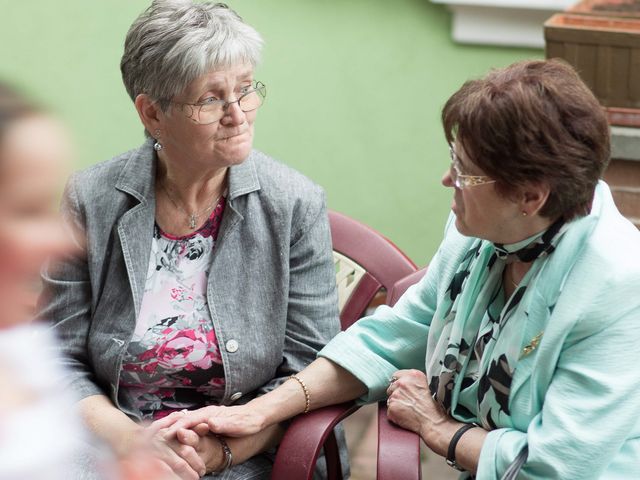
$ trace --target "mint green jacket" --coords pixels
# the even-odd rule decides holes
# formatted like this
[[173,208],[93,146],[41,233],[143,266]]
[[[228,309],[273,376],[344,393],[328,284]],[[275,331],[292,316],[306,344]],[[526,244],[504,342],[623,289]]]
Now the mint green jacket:
[[[575,256],[566,273],[560,295],[554,307],[547,299],[552,292],[545,292],[545,268],[530,285],[537,297],[530,307],[522,348],[539,333],[544,332],[538,347],[516,364],[508,402],[514,429],[503,426],[489,432],[480,454],[477,479],[499,479],[523,447],[528,446],[528,457],[518,479],[640,479],[640,232],[617,211],[606,183],[599,182],[589,220],[594,224],[586,242],[570,251],[563,250],[561,240],[557,249],[546,261],[553,262],[569,255]],[[473,239],[459,235],[450,217],[445,237],[423,280],[409,289],[394,308],[383,306],[332,340],[319,354],[343,366],[366,384],[369,392],[359,401],[368,402],[384,399],[390,376],[398,369],[425,369],[425,364],[431,359],[428,347],[431,321],[437,306]]]

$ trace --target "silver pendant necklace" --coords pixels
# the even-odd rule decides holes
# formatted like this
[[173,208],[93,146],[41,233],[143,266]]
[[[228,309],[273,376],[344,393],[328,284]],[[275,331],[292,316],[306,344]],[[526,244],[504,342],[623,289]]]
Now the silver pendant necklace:
[[218,195],[215,200],[204,209],[200,211],[192,212],[191,213],[187,211],[174,200],[166,186],[161,181],[161,186],[167,197],[174,206],[188,216],[188,224],[190,229],[194,230],[198,225],[197,221],[199,217],[203,214],[207,213],[213,209],[217,204],[220,199],[221,195]]

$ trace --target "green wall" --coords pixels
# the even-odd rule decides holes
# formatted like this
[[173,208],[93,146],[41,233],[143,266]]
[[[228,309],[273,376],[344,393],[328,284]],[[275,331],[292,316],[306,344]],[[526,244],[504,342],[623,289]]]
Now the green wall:
[[[542,57],[542,51],[454,45],[450,38],[450,14],[445,8],[425,0],[231,0],[227,2],[261,33],[266,41],[263,62],[256,76],[268,86],[268,98],[258,117],[256,147],[307,174],[326,189],[330,208],[342,211],[376,228],[403,249],[418,265],[426,264],[438,245],[452,194],[438,183],[448,164],[447,148],[439,124],[439,112],[444,102],[466,79],[523,58]],[[14,83],[62,115],[74,131],[78,147],[77,168],[89,165],[141,144],[143,131],[119,77],[119,60],[126,31],[137,14],[147,6],[148,0],[0,0],[0,78]]]

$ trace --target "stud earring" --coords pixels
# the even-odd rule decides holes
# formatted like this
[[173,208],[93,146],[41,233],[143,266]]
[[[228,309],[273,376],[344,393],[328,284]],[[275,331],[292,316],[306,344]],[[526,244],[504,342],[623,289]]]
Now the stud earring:
[[[524,211],[521,213],[523,214],[521,215],[526,217],[528,215],[526,211]],[[162,148],[161,146],[160,148]]]
[[163,147],[159,140],[160,134],[161,133],[160,130],[156,130],[155,135],[156,133],[156,140],[153,146],[154,150],[157,152],[159,152]]

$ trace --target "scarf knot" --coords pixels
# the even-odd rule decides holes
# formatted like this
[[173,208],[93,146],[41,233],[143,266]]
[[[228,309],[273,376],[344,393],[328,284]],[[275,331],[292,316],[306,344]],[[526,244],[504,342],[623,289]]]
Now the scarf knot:
[[564,230],[565,220],[561,218],[555,222],[546,230],[515,244],[508,245],[497,243],[493,244],[496,255],[507,263],[519,262],[528,263],[552,253],[555,249],[556,239]]

